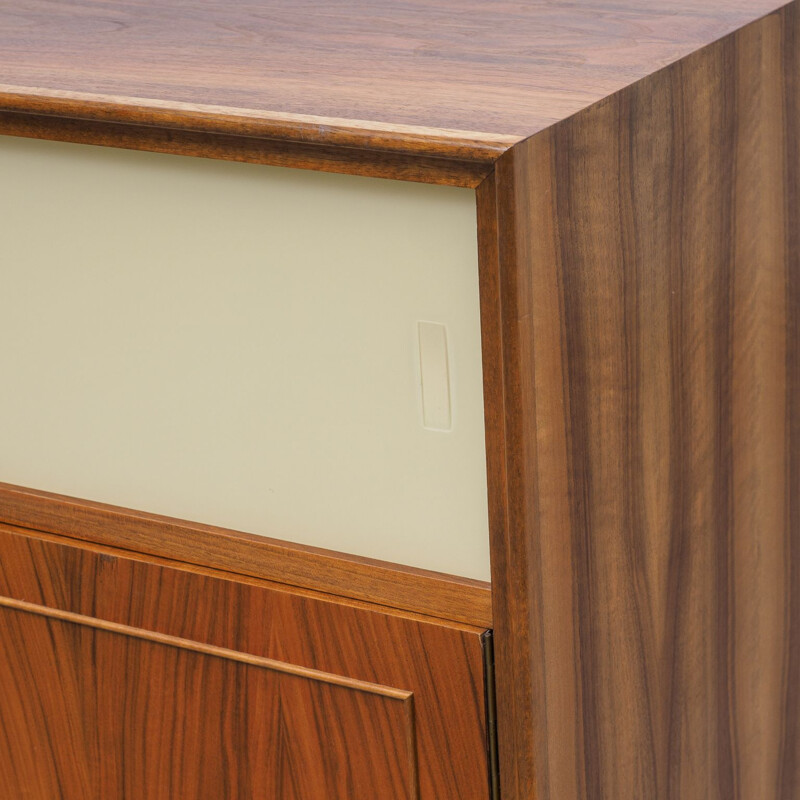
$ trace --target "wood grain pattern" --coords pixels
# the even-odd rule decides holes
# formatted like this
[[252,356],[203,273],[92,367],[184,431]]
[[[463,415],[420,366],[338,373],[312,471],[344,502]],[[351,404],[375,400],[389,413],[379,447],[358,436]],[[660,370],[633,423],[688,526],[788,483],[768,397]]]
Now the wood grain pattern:
[[224,797],[352,800],[379,797],[418,799],[413,731],[413,694],[347,683],[322,673],[303,675],[267,659],[245,658],[220,648],[199,647],[190,642],[0,597],[0,679],[4,688],[0,719],[6,749],[0,764],[3,792],[15,797],[57,798],[215,798]]
[[683,0],[589,0],[582,3],[542,0],[520,4],[373,0],[351,3],[243,1],[188,4],[179,0],[43,3],[39,0],[0,2],[0,110],[218,134],[235,134],[342,147],[489,163],[514,144],[781,6],[780,0],[707,0],[701,5]]
[[493,163],[476,160],[463,160],[416,155],[412,158],[405,154],[283,140],[162,128],[130,124],[121,125],[99,121],[0,111],[0,134],[190,156],[356,175],[472,188],[476,187],[491,170]]
[[499,160],[494,177],[479,189],[484,287],[497,286],[502,326],[486,323],[487,357],[502,351],[502,377],[487,377],[487,403],[504,407],[502,426],[486,417],[505,448],[492,493],[493,581],[502,790],[505,800],[592,798],[795,800],[800,796],[800,657],[800,193],[800,5],[795,3],[526,141]]
[[[59,737],[53,752],[36,750],[36,767],[43,780],[88,781],[98,758],[109,757],[108,773],[95,776],[99,781],[138,782],[150,768],[155,794],[79,792],[64,797],[250,797],[246,783],[286,779],[282,790],[253,796],[301,798],[415,796],[410,755],[416,752],[420,797],[424,800],[482,800],[488,790],[481,629],[403,613],[275,584],[7,526],[0,528],[0,606],[49,616],[60,623],[14,622],[19,615],[0,612],[7,645],[0,650],[4,685],[16,688],[0,695],[0,738],[19,738],[21,750],[0,749],[0,771],[31,773],[30,753],[50,735]],[[162,713],[144,708],[150,691],[162,698],[179,697],[174,712],[197,720],[198,731],[171,751],[162,738],[170,736],[172,705]],[[152,760],[140,748],[142,731],[165,752]],[[191,787],[202,756],[210,794]],[[187,793],[167,793],[176,781],[189,781]],[[355,719],[365,730],[346,743],[348,732]],[[260,702],[255,692],[276,692],[284,707],[273,698]],[[266,687],[268,670],[283,676],[273,688]],[[279,714],[298,716],[291,731]],[[413,726],[401,722],[409,712],[413,693]],[[35,800],[62,796],[42,789]],[[98,741],[93,733],[99,727],[109,735]],[[170,768],[170,753],[183,761]],[[264,759],[273,776],[260,773]],[[363,747],[362,736],[380,741]],[[227,779],[231,792],[217,791]]]
[[[800,3],[772,0],[538,1],[522,4],[383,2],[341,4],[128,2],[50,4],[0,2],[0,132],[123,146],[411,179],[478,185],[499,741],[503,800],[695,800],[798,800],[800,790]],[[0,520],[143,552],[147,556],[7,529],[16,564],[8,596],[139,627],[149,620],[153,630],[390,686],[415,687],[422,797],[468,797],[477,776],[474,751],[440,721],[481,714],[436,690],[440,680],[477,685],[475,664],[455,676],[450,655],[421,664],[439,634],[444,651],[476,634],[444,620],[489,624],[488,588],[247,537],[1,486]],[[344,602],[262,583],[263,577],[350,597]],[[332,648],[322,632],[329,608],[349,645]],[[302,632],[285,653],[273,630],[275,618]],[[175,613],[187,596],[218,599],[187,618]],[[395,644],[367,654],[351,643],[386,636]],[[156,556],[193,561],[180,569]],[[240,577],[216,575],[208,567],[228,568]]]
[[0,134],[81,144],[89,144],[187,156],[301,169],[310,169],[326,172],[472,188],[476,187],[491,170],[491,162],[445,158],[423,155],[410,157],[406,154],[274,139],[159,128],[146,125],[118,124],[88,120],[0,111]]
[[0,483],[0,522],[68,536],[176,560],[184,563],[202,565],[356,599],[487,628],[491,626],[491,591],[488,583],[334,552],[288,542],[62,496]]

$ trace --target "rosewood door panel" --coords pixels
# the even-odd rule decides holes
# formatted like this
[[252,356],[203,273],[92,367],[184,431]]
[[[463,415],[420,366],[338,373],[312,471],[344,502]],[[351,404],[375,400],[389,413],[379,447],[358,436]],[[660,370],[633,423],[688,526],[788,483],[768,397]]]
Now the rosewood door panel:
[[0,759],[0,780],[8,797],[48,800],[85,800],[105,798],[205,798],[294,799],[418,798],[414,747],[412,694],[229,651],[29,604],[0,600],[0,684],[3,690],[0,712],[4,757]]
[[[434,800],[483,800],[489,794],[484,685],[483,629],[324,594],[0,524],[0,687],[0,774],[27,774],[31,793],[13,796],[52,800],[54,780],[68,780],[83,790],[67,797],[182,797],[269,797],[308,800],[413,797]],[[142,794],[113,787],[140,786],[144,780],[156,788]],[[169,786],[180,779],[182,788],[170,796]]]

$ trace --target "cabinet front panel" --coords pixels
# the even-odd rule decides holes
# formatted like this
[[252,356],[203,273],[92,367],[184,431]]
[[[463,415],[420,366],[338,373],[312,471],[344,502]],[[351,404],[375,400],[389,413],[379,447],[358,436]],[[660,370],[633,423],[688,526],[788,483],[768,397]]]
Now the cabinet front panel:
[[411,701],[300,676],[216,654],[209,654],[127,631],[115,632],[26,610],[2,607],[0,611],[0,678],[6,689],[0,720],[10,736],[0,769],[6,796],[48,799],[87,800],[106,798],[211,798],[367,800],[376,797],[407,800],[416,799]]
[[332,800],[483,800],[487,795],[487,722],[485,713],[483,629],[155,558],[0,524],[0,796],[36,800],[105,800],[109,798]]
[[66,494],[474,578],[489,579],[475,205],[471,191],[0,136],[0,480]]

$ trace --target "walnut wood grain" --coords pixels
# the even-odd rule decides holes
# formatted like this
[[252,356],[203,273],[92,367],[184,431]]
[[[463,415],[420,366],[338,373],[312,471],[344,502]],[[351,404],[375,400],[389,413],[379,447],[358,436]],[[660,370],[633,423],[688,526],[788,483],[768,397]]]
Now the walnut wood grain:
[[504,800],[595,798],[787,800],[800,797],[800,689],[800,181],[800,6],[795,3],[526,141],[500,159],[494,177],[479,189],[484,286],[499,286],[500,327],[488,325],[487,355],[502,351],[502,379],[488,377],[488,405],[503,404],[504,463],[493,488],[492,545],[501,780]]
[[[0,606],[65,623],[44,627],[0,611],[0,629],[10,638],[0,652],[3,691],[0,696],[0,740],[19,739],[19,748],[0,748],[0,774],[40,775],[42,781],[76,781],[75,770],[92,790],[74,789],[64,797],[267,797],[328,798],[408,797],[418,778],[421,800],[482,800],[488,791],[481,628],[418,616],[198,567],[2,525],[0,534]],[[144,763],[144,735],[166,751],[153,765]],[[112,781],[137,790],[113,792],[104,773],[91,776],[98,759],[106,763]],[[207,794],[194,786],[199,757],[206,763]],[[187,740],[168,747],[172,722]],[[63,796],[43,788],[28,796],[37,800]],[[137,788],[149,769],[153,794]],[[247,787],[263,783],[270,791],[250,795]],[[167,791],[182,780],[188,782],[186,792]],[[177,696],[176,708],[157,705]],[[236,791],[216,792],[226,780]],[[255,691],[277,695],[261,702]],[[262,673],[275,671],[282,676],[278,682]],[[183,727],[175,713],[190,715]],[[199,734],[183,732],[196,723]],[[94,791],[93,779],[107,790]],[[348,736],[353,724],[364,728]],[[47,737],[58,743],[51,752]],[[166,648],[182,652],[165,655]]]
[[491,591],[488,583],[335,552],[274,539],[68,497],[0,483],[0,522],[68,536],[188,563],[211,567],[392,607],[483,627],[491,627]]
[[0,6],[0,110],[212,134],[234,134],[371,151],[489,163],[510,146],[781,6],[780,0],[708,0],[701,4],[678,0],[585,0],[581,2],[538,0],[522,4],[375,0],[343,4],[248,1],[188,3],[179,0],[42,3],[38,0],[5,0]]

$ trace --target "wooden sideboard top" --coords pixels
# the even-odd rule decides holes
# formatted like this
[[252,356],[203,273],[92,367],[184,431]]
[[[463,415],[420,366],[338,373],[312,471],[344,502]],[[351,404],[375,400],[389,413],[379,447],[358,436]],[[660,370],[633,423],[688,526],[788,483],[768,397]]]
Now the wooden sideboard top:
[[[345,2],[241,0],[122,0],[59,2],[0,0],[0,132],[131,146],[131,129],[119,131],[119,122],[154,130],[216,137],[239,136],[310,147],[350,148],[353,162],[357,152],[417,161],[423,174],[400,174],[396,177],[475,185],[480,177],[474,164],[492,164],[507,148],[785,4],[779,0],[536,0],[522,4],[447,0]],[[170,142],[163,137],[143,148],[206,155],[201,140]],[[362,172],[367,168],[339,163],[328,151],[313,150],[306,157],[329,162],[290,165]],[[463,161],[459,179],[439,175],[424,159]],[[74,120],[100,125],[116,124],[119,141],[106,129],[77,136]],[[48,118],[50,128],[23,126],[20,118],[9,121],[10,112]],[[60,132],[53,130],[52,118],[74,121]],[[398,163],[387,163],[383,173],[402,172]]]

